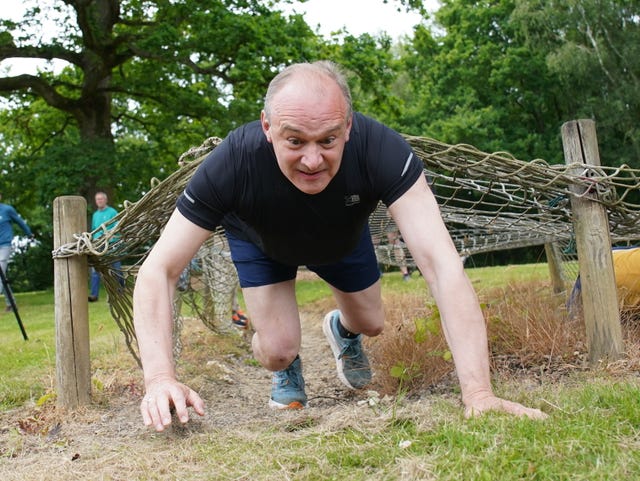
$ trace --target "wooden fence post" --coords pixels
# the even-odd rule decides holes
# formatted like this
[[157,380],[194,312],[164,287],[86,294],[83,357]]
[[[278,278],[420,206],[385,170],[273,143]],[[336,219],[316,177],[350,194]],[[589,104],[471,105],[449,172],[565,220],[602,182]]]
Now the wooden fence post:
[[[572,215],[578,255],[581,284],[581,292],[590,362],[595,363],[604,358],[612,360],[620,357],[623,351],[623,346],[616,286],[607,213],[604,206],[592,200],[598,196],[595,183],[589,191],[576,183],[569,187],[572,193],[571,199]],[[589,168],[600,166],[595,123],[591,120],[579,120],[565,123],[562,127],[562,138],[566,164],[576,164],[570,173],[574,176],[588,177]]]
[[565,278],[563,274],[561,256],[559,252],[559,248],[556,242],[545,243],[544,247],[551,278],[553,293],[557,295],[566,291]]
[[[87,282],[88,276],[87,257],[82,255],[65,258],[54,259],[55,324],[56,328],[56,385],[58,405],[71,409],[90,403],[91,389]],[[84,197],[74,196],[63,196],[55,199],[53,206],[54,248],[75,241],[73,234],[87,232],[87,205]]]

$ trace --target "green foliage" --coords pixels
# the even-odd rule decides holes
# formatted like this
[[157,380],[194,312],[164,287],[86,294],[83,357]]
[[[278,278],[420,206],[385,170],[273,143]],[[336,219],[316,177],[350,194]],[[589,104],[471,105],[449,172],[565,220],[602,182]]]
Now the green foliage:
[[384,35],[376,37],[366,34],[356,37],[347,35],[340,44],[334,44],[327,56],[341,65],[350,72],[349,79],[354,105],[354,109],[374,117],[383,122],[389,122],[401,112],[402,105],[400,100],[394,96],[390,88],[397,74],[392,49],[391,39]]
[[490,2],[471,0],[443,0],[432,25],[426,23],[417,28],[413,42],[405,46],[400,60],[408,82],[401,84],[407,108],[399,121],[404,132],[419,135],[427,135],[449,143],[469,143],[487,152],[507,151],[522,159],[542,158],[553,163],[563,161],[559,132],[563,122],[581,118],[594,118],[598,126],[602,161],[604,165],[629,164],[637,168],[640,156],[640,136],[637,121],[640,111],[640,67],[633,59],[638,58],[640,41],[639,4],[628,0],[574,0],[567,2],[531,0],[505,0]]
[[637,168],[640,164],[640,131],[637,120],[640,114],[640,66],[636,60],[640,54],[640,3],[628,0],[574,0],[562,2],[542,2],[538,0],[519,0],[513,15],[513,21],[522,33],[528,47],[544,54],[548,70],[558,79],[558,83],[567,94],[563,100],[564,109],[571,118],[592,118],[596,120],[602,154],[601,158],[603,165],[617,165],[627,163]]
[[403,123],[409,133],[427,135],[449,143],[468,143],[488,152],[509,151],[521,159],[540,157],[553,162],[561,160],[558,139],[561,120],[555,107],[564,95],[545,65],[545,54],[526,47],[510,20],[514,5],[514,1],[482,2],[467,0],[445,0],[434,16],[438,29],[430,29],[423,25],[417,29],[413,43],[402,59],[409,77],[408,87],[414,100],[404,117]]
[[[407,381],[411,380],[416,374],[418,367],[413,364],[408,366],[401,363],[398,363],[391,368],[390,373],[391,376],[399,380],[401,383]],[[398,390],[401,391],[401,389]]]
[[430,302],[429,308],[431,313],[429,317],[425,318],[418,318],[414,319],[415,331],[414,339],[417,344],[423,343],[432,335],[439,335],[441,332],[441,324],[439,311],[436,305]]
[[52,247],[52,239],[49,234],[45,234],[45,236],[39,237],[36,245],[27,248],[23,251],[14,253],[10,265],[8,274],[13,292],[23,292],[40,291],[50,288],[53,284],[53,262],[51,257]]

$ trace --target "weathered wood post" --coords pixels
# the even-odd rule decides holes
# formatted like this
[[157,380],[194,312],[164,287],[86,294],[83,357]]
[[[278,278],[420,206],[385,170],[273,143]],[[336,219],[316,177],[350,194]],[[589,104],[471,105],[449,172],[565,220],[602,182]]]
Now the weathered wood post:
[[[56,352],[56,379],[57,401],[60,406],[71,409],[90,403],[91,391],[87,280],[88,276],[87,258],[83,255],[54,259],[55,318]],[[53,206],[54,250],[67,243],[74,242],[73,234],[87,231],[87,205],[84,197],[74,196],[63,196],[55,199]]]
[[[580,271],[582,298],[590,362],[595,363],[604,358],[613,359],[619,358],[623,351],[623,345],[612,255],[608,219],[605,207],[594,200],[598,195],[595,184],[585,191],[584,185],[574,184],[570,188],[572,194],[571,203]],[[594,120],[579,120],[565,123],[562,127],[562,137],[566,164],[575,164],[575,168],[570,171],[573,176],[588,177],[589,167],[600,166],[600,161]]]
[[555,294],[559,294],[566,291],[565,280],[563,273],[561,255],[558,246],[556,242],[545,243],[544,247],[551,278],[553,293]]

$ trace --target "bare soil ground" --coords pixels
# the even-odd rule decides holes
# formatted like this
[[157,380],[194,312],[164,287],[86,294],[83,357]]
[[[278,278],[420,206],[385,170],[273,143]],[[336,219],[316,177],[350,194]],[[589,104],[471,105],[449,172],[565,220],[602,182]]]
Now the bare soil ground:
[[[195,364],[182,368],[181,379],[201,394],[207,406],[206,415],[201,418],[194,414],[194,419],[182,427],[177,421],[165,432],[158,434],[143,425],[138,409],[143,390],[140,371],[132,360],[122,357],[128,365],[112,373],[104,371],[97,374],[103,384],[99,389],[94,388],[92,405],[70,412],[64,412],[51,401],[41,406],[29,406],[0,414],[0,469],[3,481],[20,480],[86,480],[175,479],[224,479],[196,473],[190,460],[188,444],[204,440],[216,433],[237,433],[241,437],[250,433],[297,430],[296,426],[330,426],[339,423],[366,422],[372,415],[367,403],[373,393],[366,391],[349,391],[337,378],[332,354],[322,332],[322,318],[332,305],[328,302],[315,305],[312,310],[301,313],[303,336],[301,354],[310,408],[303,411],[273,411],[267,407],[271,383],[271,374],[252,360],[247,339],[237,341],[239,348],[232,354],[216,355],[215,349],[207,350],[209,342],[215,343],[215,335],[195,320],[184,327],[190,341],[185,344],[183,354],[197,357]],[[425,410],[428,403],[426,399],[422,405]]]

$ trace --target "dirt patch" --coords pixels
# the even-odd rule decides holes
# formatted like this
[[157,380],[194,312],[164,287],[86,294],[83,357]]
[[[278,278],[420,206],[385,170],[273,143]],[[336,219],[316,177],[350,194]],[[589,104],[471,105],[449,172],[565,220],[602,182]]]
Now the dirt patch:
[[[240,356],[232,356],[223,361],[217,360],[209,361],[223,371],[222,380],[214,384],[203,380],[202,385],[193,387],[207,400],[208,414],[206,424],[213,427],[222,428],[229,426],[244,426],[260,422],[271,422],[275,418],[281,417],[281,413],[272,411],[267,407],[271,386],[271,373],[255,363],[247,348],[247,354]],[[367,391],[352,391],[343,386],[337,378],[332,353],[322,331],[322,319],[327,310],[317,306],[313,311],[301,313],[302,331],[302,345],[300,353],[306,385],[309,407],[315,410],[322,410],[332,408],[366,398]]]
[[239,347],[229,354],[216,355],[215,348],[208,352],[207,345],[213,343],[216,335],[194,320],[184,327],[191,340],[186,343],[182,354],[199,357],[193,366],[193,359],[180,363],[181,378],[201,394],[207,406],[206,415],[201,418],[194,414],[194,419],[182,427],[177,421],[164,433],[158,434],[143,426],[138,408],[142,392],[142,375],[131,359],[128,366],[120,366],[117,374],[106,374],[105,385],[98,389],[94,385],[93,404],[72,413],[62,411],[50,401],[42,406],[29,406],[0,414],[0,470],[3,474],[3,481],[20,480],[173,479],[203,479],[191,467],[188,445],[218,433],[236,433],[240,435],[277,430],[292,431],[312,425],[332,426],[338,423],[365,421],[372,413],[366,406],[372,393],[368,391],[352,391],[343,386],[337,378],[333,356],[322,332],[322,317],[333,305],[329,301],[318,303],[300,315],[303,328],[301,355],[310,407],[303,411],[272,411],[268,407],[272,375],[253,360],[247,340],[235,339]]

